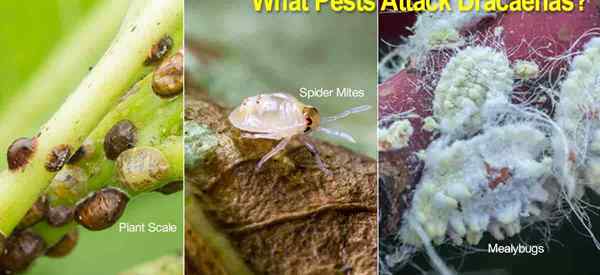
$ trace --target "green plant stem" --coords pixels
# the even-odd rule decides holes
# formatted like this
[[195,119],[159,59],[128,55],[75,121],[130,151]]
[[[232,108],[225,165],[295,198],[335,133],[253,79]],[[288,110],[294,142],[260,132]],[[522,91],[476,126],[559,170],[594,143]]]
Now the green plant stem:
[[137,10],[135,20],[123,27],[110,47],[96,66],[47,123],[43,126],[37,139],[37,147],[29,162],[23,169],[12,171],[6,170],[0,174],[0,233],[6,236],[11,232],[38,197],[47,187],[55,173],[47,171],[44,166],[48,156],[55,146],[65,144],[73,148],[78,148],[86,137],[103,117],[133,83],[138,72],[143,70],[143,64],[151,47],[166,35],[174,33],[181,28],[183,9],[183,1],[160,0],[152,0],[147,3],[141,11]]
[[184,168],[184,162],[183,139],[181,136],[173,136],[155,148],[161,151],[167,160],[169,164],[169,168],[165,176],[161,181],[156,183],[156,188],[158,188],[169,182],[180,180],[183,180]]
[[43,238],[45,242],[47,247],[51,247],[60,241],[64,236],[66,234],[77,226],[77,224],[73,222],[70,223],[61,227],[53,227],[45,222],[41,222],[33,226],[33,231]]
[[[183,101],[181,97],[165,100],[155,95],[152,90],[152,74],[150,74],[133,86],[119,104],[108,113],[86,139],[84,147],[90,150],[82,159],[73,164],[68,164],[60,173],[64,173],[72,178],[82,177],[74,174],[81,172],[85,181],[79,182],[77,186],[66,186],[56,177],[46,191],[51,205],[74,205],[93,192],[109,186],[122,188],[115,176],[115,162],[106,158],[103,146],[104,138],[109,129],[120,121],[126,119],[141,128],[138,133],[139,138],[137,146],[151,146],[162,152],[169,164],[169,170],[163,179],[155,183],[156,189],[167,183],[183,179],[183,160],[182,123]],[[75,226],[74,222],[62,227],[53,227],[42,221],[34,226],[34,231],[44,238],[49,246],[53,245]],[[138,194],[129,193],[132,197]]]
[[[169,170],[163,179],[155,183],[154,189],[158,188],[170,182],[183,179],[184,165],[183,141],[181,136],[171,136],[162,143],[154,147],[163,153],[169,164]],[[73,222],[61,227],[54,227],[49,225],[44,221],[33,226],[33,230],[43,238],[48,246],[55,245],[67,233],[77,225]],[[85,197],[89,193],[102,188],[111,186],[116,187],[121,187],[114,181],[100,181],[96,178],[93,187],[86,186],[85,192],[79,193],[75,197],[63,198],[59,201],[53,202],[56,204],[74,204]],[[129,193],[130,196],[140,195],[138,193]],[[49,192],[57,191],[52,189],[51,184]],[[88,185],[82,181],[82,185]],[[114,166],[110,167],[114,170]]]
[[138,140],[135,146],[149,146],[156,147],[169,159],[170,165],[169,174],[165,180],[156,183],[157,188],[167,183],[166,180],[181,180],[183,173],[181,166],[177,161],[178,155],[183,154],[181,148],[171,148],[175,146],[181,146],[183,103],[182,97],[166,100],[155,95],[152,90],[152,73],[133,86],[126,97],[112,110],[107,114],[87,138],[84,143],[84,148],[89,151],[85,157],[73,164],[67,165],[62,173],[77,173],[81,171],[87,180],[77,188],[70,187],[65,193],[65,187],[55,179],[48,189],[49,198],[51,205],[63,204],[72,205],[92,192],[108,186],[120,187],[115,174],[115,161],[106,158],[103,146],[105,135],[118,122],[126,119],[132,122],[138,130]]
[[[6,149],[15,137],[32,135],[39,127],[60,105],[68,95],[88,72],[90,66],[97,61],[108,46],[118,30],[121,19],[127,11],[128,1],[111,0],[102,2],[81,24],[75,31],[58,44],[51,55],[32,77],[28,83],[10,99],[10,104],[4,104],[0,110],[0,148]],[[6,158],[0,158],[0,169],[6,169]]]

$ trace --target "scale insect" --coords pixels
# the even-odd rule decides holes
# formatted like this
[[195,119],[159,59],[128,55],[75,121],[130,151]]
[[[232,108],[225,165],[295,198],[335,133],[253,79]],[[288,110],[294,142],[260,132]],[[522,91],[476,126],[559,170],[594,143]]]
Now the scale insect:
[[272,94],[262,94],[246,98],[241,105],[234,109],[228,117],[233,126],[241,130],[243,138],[281,140],[278,144],[257,163],[256,171],[260,170],[264,163],[284,149],[295,136],[305,145],[315,158],[318,166],[322,171],[331,176],[331,174],[321,159],[315,146],[304,137],[314,132],[319,131],[354,143],[356,142],[348,133],[322,127],[322,125],[344,118],[352,114],[362,112],[371,108],[368,104],[352,108],[333,116],[322,118],[316,107],[304,104],[291,95],[283,93],[274,93]]

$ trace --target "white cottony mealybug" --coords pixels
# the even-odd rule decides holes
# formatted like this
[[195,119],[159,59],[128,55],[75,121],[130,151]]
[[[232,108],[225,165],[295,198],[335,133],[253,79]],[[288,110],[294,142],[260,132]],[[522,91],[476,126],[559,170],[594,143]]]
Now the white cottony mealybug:
[[369,105],[364,105],[347,110],[339,114],[321,119],[319,112],[315,107],[304,104],[291,95],[280,93],[275,93],[271,94],[263,94],[246,98],[241,105],[234,109],[228,117],[233,126],[241,130],[243,138],[251,138],[281,140],[276,146],[259,161],[256,170],[260,170],[264,163],[279,152],[283,150],[293,137],[298,137],[299,139],[315,157],[319,168],[327,174],[331,174],[320,158],[315,146],[303,137],[315,131],[321,131],[330,135],[345,139],[351,142],[356,142],[349,134],[339,131],[321,127],[321,125],[349,116],[351,114],[365,111],[371,108]]

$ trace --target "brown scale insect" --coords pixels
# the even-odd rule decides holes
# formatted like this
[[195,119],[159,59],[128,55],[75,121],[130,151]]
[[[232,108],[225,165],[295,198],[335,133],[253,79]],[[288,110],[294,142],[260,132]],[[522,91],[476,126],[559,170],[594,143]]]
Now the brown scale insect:
[[127,120],[122,120],[117,123],[109,130],[105,136],[104,142],[103,144],[106,157],[111,160],[115,160],[122,152],[126,150],[134,147],[137,140],[137,129],[131,121]]
[[166,55],[173,45],[173,40],[168,36],[164,36],[164,37],[160,39],[157,43],[155,43],[149,51],[149,52],[144,62],[146,66],[158,63],[162,58]]
[[128,196],[124,193],[118,190],[111,188],[104,188],[86,199],[77,206],[75,217],[76,221],[87,229],[95,231],[106,229],[114,224],[122,215],[129,200]]
[[60,227],[65,225],[69,223],[73,220],[74,214],[74,208],[71,206],[61,205],[56,206],[50,206],[48,210],[47,219],[48,224],[54,227]]
[[0,270],[4,270],[6,274],[21,272],[27,269],[34,260],[43,254],[46,246],[45,242],[41,237],[29,230],[22,231],[17,231],[13,233],[13,235],[6,240],[5,247],[0,258]]
[[78,241],[79,237],[79,231],[75,228],[63,236],[61,240],[46,251],[46,256],[55,258],[62,257],[66,256],[66,255],[70,254],[75,247]]
[[183,90],[183,54],[181,50],[179,52],[162,62],[154,72],[152,82],[152,88],[154,93],[160,97],[165,98],[170,98],[179,95]]
[[503,167],[499,169],[491,167],[488,163],[484,162],[485,167],[486,169],[486,173],[487,173],[490,180],[488,183],[488,187],[493,190],[494,189],[500,184],[506,184],[510,180],[512,176],[508,167]]
[[123,188],[129,192],[138,193],[152,191],[155,187],[155,183],[162,180],[167,175],[169,167],[168,161],[161,151],[152,147],[136,147],[122,153],[116,160],[117,178]]
[[18,227],[21,228],[26,228],[36,224],[40,221],[46,216],[48,209],[48,205],[47,201],[46,196],[42,196],[38,198],[38,199],[28,211],[24,217],[22,218]]
[[169,195],[170,194],[175,193],[182,190],[183,188],[183,181],[173,181],[175,182],[171,182],[161,187],[156,189],[155,191],[161,193],[165,195]]
[[46,170],[50,172],[57,172],[62,169],[65,163],[68,161],[71,154],[71,147],[65,144],[61,144],[53,148],[49,154],[46,161],[45,166]]
[[7,154],[7,161],[9,169],[12,171],[23,168],[29,161],[35,151],[37,144],[37,139],[33,138],[34,139],[26,138],[22,137],[17,139],[8,147]]

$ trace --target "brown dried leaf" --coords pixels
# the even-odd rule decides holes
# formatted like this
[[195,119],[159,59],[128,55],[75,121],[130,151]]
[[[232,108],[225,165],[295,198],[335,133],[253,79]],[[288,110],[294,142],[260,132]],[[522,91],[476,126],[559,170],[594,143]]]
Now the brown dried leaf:
[[[257,161],[274,146],[274,142],[266,140],[241,139],[239,131],[229,124],[226,109],[192,95],[186,100],[186,120],[192,120],[208,126],[218,135],[219,145],[214,158],[192,171],[186,171],[187,192],[198,201],[205,213],[217,228],[227,236],[237,251],[253,271],[259,274],[376,274],[376,164],[373,159],[357,154],[345,148],[317,140],[312,140],[319,150],[321,157],[333,173],[333,177],[328,177],[316,166],[314,158],[299,142],[291,142],[284,153],[268,161],[259,173],[254,172]],[[187,228],[186,251],[200,251],[202,232],[194,232],[193,228]],[[206,265],[197,253],[189,253],[187,263],[199,273],[208,272],[199,269]],[[188,219],[195,215],[192,208],[188,212]]]

